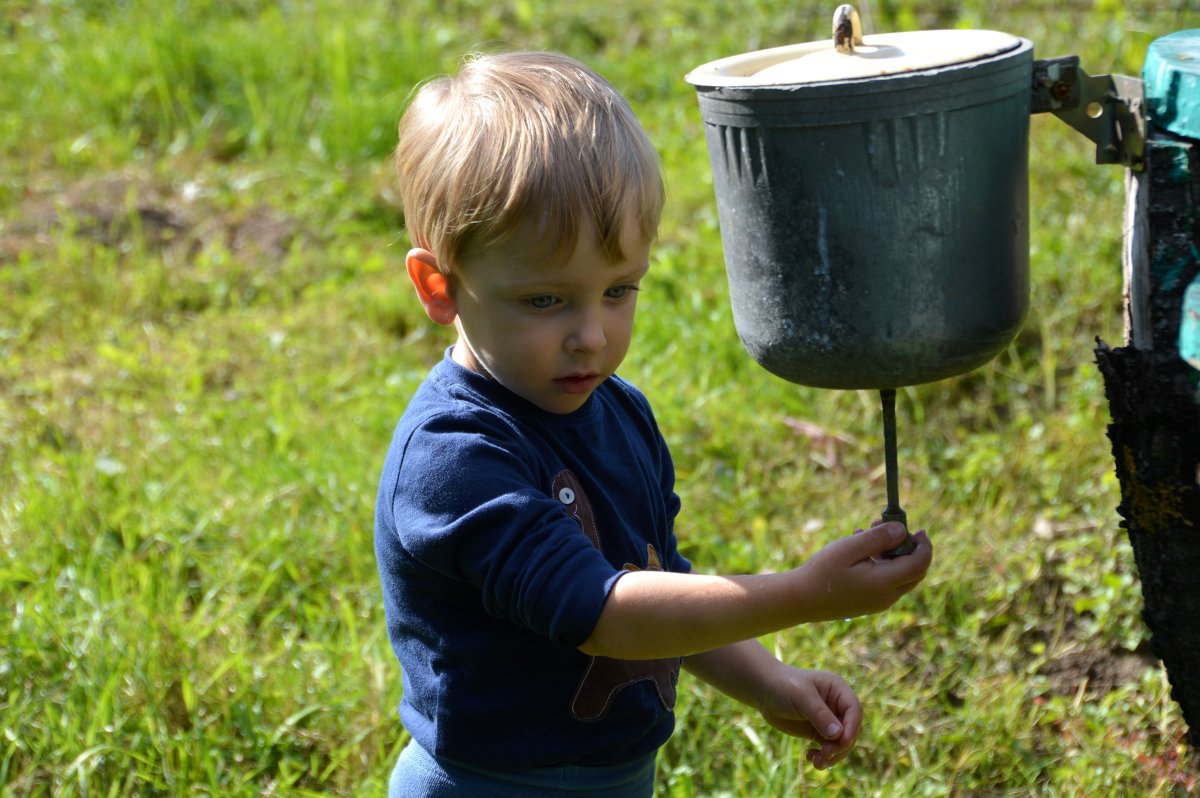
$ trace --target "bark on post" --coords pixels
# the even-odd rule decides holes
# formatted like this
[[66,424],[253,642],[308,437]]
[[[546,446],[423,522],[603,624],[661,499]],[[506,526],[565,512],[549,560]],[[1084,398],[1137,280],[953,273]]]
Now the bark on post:
[[[1200,380],[1200,314],[1200,286],[1200,29],[1167,36],[1152,43],[1143,73],[1147,122],[1144,171],[1131,174],[1128,182],[1125,251],[1127,344],[1113,350],[1100,341],[1095,354],[1104,378],[1112,419],[1108,429],[1122,496],[1119,511],[1132,546],[1141,580],[1144,603],[1143,616],[1151,634],[1151,646],[1166,668],[1174,698],[1182,708],[1192,747],[1200,748]],[[1188,307],[1188,288],[1195,282],[1196,288]],[[1185,358],[1196,355],[1195,366]]]

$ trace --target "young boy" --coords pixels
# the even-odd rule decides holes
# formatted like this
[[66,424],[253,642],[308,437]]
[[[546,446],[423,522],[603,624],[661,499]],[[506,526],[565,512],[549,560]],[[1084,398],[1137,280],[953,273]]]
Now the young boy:
[[817,743],[807,757],[816,768],[830,767],[850,750],[860,729],[861,705],[852,690],[837,675],[786,666],[754,639],[792,625],[882,611],[921,581],[932,559],[929,540],[919,532],[915,554],[890,560],[879,557],[904,537],[901,525],[881,524],[828,545],[802,566],[784,573],[727,577],[698,575],[679,551],[673,527],[679,507],[670,455],[643,394],[615,374],[629,347],[637,297],[662,209],[663,191],[657,155],[624,99],[599,74],[566,57],[544,53],[514,53],[469,59],[456,77],[429,82],[416,94],[401,123],[396,160],[409,236],[408,275],[430,320],[455,328],[457,340],[419,388],[396,428],[382,476],[376,515],[376,547],[390,638],[403,672],[402,720],[412,737],[392,773],[390,796],[551,795],[650,796],[657,751],[671,734],[680,666],[759,711],[770,726]]

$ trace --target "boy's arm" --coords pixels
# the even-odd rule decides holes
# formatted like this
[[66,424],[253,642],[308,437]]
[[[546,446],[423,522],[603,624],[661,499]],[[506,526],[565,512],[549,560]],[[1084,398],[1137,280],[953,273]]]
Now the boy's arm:
[[737,701],[758,710],[763,709],[764,699],[760,686],[768,682],[774,672],[782,663],[775,657],[757,640],[745,640],[710,651],[683,658],[683,667],[695,676]]
[[849,617],[878,612],[890,606],[923,578],[932,558],[932,547],[924,533],[917,533],[918,547],[912,554],[889,560],[877,558],[903,540],[904,530],[900,524],[884,524],[828,544],[803,566],[783,573],[727,577],[652,571],[631,572],[621,577],[613,587],[593,631],[580,647],[585,654],[622,659],[653,659],[687,656],[715,649],[803,623]]

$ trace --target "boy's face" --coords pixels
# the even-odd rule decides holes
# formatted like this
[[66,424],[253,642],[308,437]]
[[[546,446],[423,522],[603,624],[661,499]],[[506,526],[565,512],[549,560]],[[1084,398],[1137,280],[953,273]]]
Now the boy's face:
[[615,372],[628,350],[633,326],[638,288],[648,269],[649,244],[628,224],[621,244],[626,260],[610,263],[590,228],[580,233],[574,252],[566,259],[534,259],[528,253],[536,250],[528,236],[518,234],[501,246],[473,258],[454,274],[453,300],[459,337],[452,354],[456,363],[490,376],[512,391],[550,413],[569,413],[581,407],[597,386]]

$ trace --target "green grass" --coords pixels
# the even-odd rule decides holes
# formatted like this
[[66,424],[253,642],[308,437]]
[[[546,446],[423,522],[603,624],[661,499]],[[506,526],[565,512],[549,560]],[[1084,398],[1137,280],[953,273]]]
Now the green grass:
[[[881,423],[873,394],[809,390],[771,378],[745,355],[733,334],[700,117],[682,73],[720,55],[825,36],[831,7],[773,0],[727,6],[669,0],[647,3],[313,0],[292,3],[17,0],[0,9],[0,427],[0,793],[5,796],[379,795],[405,735],[395,715],[400,677],[385,636],[371,543],[374,486],[391,428],[410,393],[450,340],[424,319],[402,276],[404,240],[386,161],[400,107],[412,86],[477,47],[557,48],[595,65],[629,96],[663,154],[670,199],[625,373],[649,393],[676,457],[685,509],[679,524],[687,555],[703,569],[730,572],[785,568],[868,519],[882,506]],[[767,641],[791,662],[843,672],[867,703],[867,725],[854,756],[828,774],[803,767],[803,748],[692,679],[683,683],[678,732],[661,754],[661,796],[1181,796],[1195,783],[1181,747],[1184,726],[1160,668],[1124,654],[1145,646],[1136,573],[1118,521],[1102,383],[1091,361],[1094,336],[1121,344],[1120,170],[1091,165],[1091,146],[1054,119],[1035,117],[1031,137],[1033,312],[1016,343],[974,374],[900,392],[901,491],[911,518],[934,536],[938,561],[922,588],[882,616],[786,631]],[[1040,56],[1079,53],[1088,72],[1136,74],[1153,37],[1200,23],[1187,0],[1133,3],[891,0],[871,9],[877,30],[936,26],[993,27],[1033,38]],[[1068,662],[1126,663],[1118,677],[1071,680]],[[796,433],[798,419],[826,432],[825,437]]]

